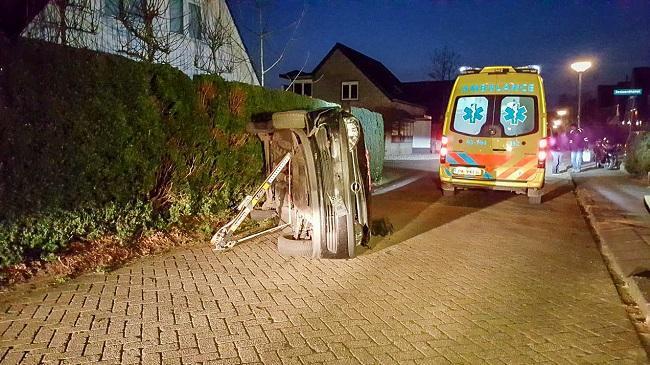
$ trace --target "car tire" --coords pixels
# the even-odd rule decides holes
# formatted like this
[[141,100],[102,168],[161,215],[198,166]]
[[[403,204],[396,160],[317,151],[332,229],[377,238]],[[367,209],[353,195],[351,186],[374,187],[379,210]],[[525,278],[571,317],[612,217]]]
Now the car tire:
[[536,205],[538,205],[542,203],[542,195],[543,197],[542,191],[539,190],[541,189],[535,189],[529,188],[527,191],[528,200],[529,204]]
[[283,255],[288,256],[296,256],[311,257],[312,255],[313,247],[312,240],[300,239],[295,239],[290,235],[280,235],[277,242],[278,252]]
[[278,112],[273,114],[272,119],[272,124],[275,129],[303,129],[306,125],[305,120],[307,116],[305,111],[288,111],[286,112]]
[[456,190],[454,186],[449,184],[443,183],[442,186],[442,195],[445,197],[450,197],[455,195],[456,191]]

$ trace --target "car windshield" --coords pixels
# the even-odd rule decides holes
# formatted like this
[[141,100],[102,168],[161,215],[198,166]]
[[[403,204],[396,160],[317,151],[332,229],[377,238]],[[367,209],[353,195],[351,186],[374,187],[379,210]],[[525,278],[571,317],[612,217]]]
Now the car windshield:
[[537,102],[536,97],[532,96],[506,95],[484,95],[480,96],[463,96],[456,99],[452,129],[456,132],[466,135],[488,137],[511,137],[529,134],[537,131],[538,121],[536,110]]

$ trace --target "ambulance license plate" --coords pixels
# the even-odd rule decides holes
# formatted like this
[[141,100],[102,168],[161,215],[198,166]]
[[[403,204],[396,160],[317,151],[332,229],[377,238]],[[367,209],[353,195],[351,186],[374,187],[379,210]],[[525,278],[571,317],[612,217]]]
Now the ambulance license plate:
[[473,167],[467,167],[462,166],[458,167],[454,167],[451,172],[455,175],[470,176],[480,176],[483,174],[483,170],[481,168]]

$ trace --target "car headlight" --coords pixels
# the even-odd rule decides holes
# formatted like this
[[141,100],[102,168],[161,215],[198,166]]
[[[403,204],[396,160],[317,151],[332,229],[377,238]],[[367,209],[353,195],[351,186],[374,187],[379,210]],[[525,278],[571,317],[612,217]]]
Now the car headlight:
[[351,152],[356,146],[360,137],[361,132],[359,123],[356,118],[348,117],[344,117],[344,121],[346,129],[349,146],[348,147]]

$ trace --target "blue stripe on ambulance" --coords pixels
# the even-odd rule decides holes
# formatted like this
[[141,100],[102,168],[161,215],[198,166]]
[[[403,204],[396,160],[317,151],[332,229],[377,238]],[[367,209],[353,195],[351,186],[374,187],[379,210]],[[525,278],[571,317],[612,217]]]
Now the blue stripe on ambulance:
[[474,165],[478,165],[472,157],[467,154],[463,152],[457,152],[457,154],[469,164]]

